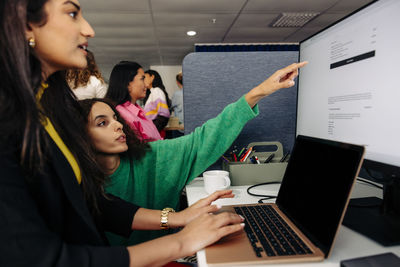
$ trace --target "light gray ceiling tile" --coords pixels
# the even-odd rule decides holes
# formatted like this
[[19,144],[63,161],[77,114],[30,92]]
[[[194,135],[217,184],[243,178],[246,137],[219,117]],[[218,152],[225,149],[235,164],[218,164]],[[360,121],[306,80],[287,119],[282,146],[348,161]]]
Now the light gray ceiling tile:
[[141,52],[145,55],[148,53],[153,53],[158,51],[158,47],[154,45],[151,46],[145,45],[141,46],[123,47],[101,47],[101,50],[105,52],[116,53],[127,53],[131,52],[136,53]]
[[369,3],[373,1],[374,0],[354,0],[350,1],[346,0],[339,0],[332,8],[328,10],[328,12],[333,13],[333,12],[340,13],[349,13]]
[[308,28],[300,29],[289,36],[285,39],[285,41],[290,42],[299,42],[309,37],[315,33],[321,30],[323,28],[317,27],[313,28]]
[[194,52],[194,46],[195,45],[187,47],[189,46],[176,45],[178,46],[163,46],[162,50],[161,48],[161,53],[168,56],[180,54],[183,52]]
[[237,13],[242,7],[247,0],[151,0],[151,4],[154,12],[167,12],[165,11],[192,13]]
[[173,36],[177,38],[182,38],[190,40],[194,40],[199,38],[203,38],[204,36],[219,37],[223,36],[226,31],[226,27],[196,27],[190,28],[197,32],[197,35],[192,37],[187,36],[186,33],[189,28],[185,27],[162,27],[158,28],[157,29],[157,35],[159,38],[164,37],[169,37]]
[[148,27],[152,26],[152,19],[150,14],[125,13],[109,12],[86,12],[84,15],[85,19],[96,29],[98,27],[113,27],[115,28],[123,26],[140,27],[146,26]]
[[281,14],[279,13],[271,13],[269,14],[242,14],[236,21],[234,25],[234,27],[255,27],[260,28],[269,27],[272,22]]
[[232,42],[234,39],[237,43],[241,39],[247,42],[282,42],[288,36],[298,30],[297,28],[288,28],[282,29],[274,28],[270,28],[264,27],[266,28],[244,27],[237,28],[233,28],[227,36],[226,42]]
[[246,6],[243,11],[243,13],[265,13],[288,12],[323,12],[328,8],[334,5],[338,0],[250,0]]
[[139,27],[127,26],[115,27],[110,26],[106,27],[96,27],[96,35],[97,37],[106,38],[145,38],[143,39],[150,38],[154,38],[154,32],[152,27],[151,26],[145,27]]
[[115,11],[122,11],[126,12],[129,11],[134,11],[149,12],[150,8],[148,2],[144,0],[128,0],[130,1],[124,0],[80,0],[81,7],[85,10],[99,11],[101,12],[106,11],[104,12]]
[[133,37],[127,38],[128,37],[122,38],[107,38],[100,37],[96,38],[92,39],[94,40],[90,40],[90,46],[103,47],[118,47],[118,46],[122,47],[138,45],[140,46],[149,45],[154,45],[155,41],[154,39],[150,38],[131,38]]
[[323,28],[324,28],[337,21],[343,17],[343,15],[339,14],[322,14],[306,24],[304,28],[316,27]]
[[[222,26],[226,27],[232,24],[237,14],[214,14],[198,13],[194,14],[182,13],[160,12],[154,14],[154,19],[156,26],[170,26],[168,27],[178,26],[193,27],[191,26],[200,27],[222,27]],[[213,19],[215,19],[215,23],[213,23]]]

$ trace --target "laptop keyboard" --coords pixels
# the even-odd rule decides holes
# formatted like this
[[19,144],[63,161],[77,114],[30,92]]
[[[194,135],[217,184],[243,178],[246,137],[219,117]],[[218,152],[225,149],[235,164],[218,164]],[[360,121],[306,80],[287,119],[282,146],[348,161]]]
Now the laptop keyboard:
[[258,257],[263,257],[262,252],[269,256],[303,255],[312,253],[308,247],[288,225],[274,209],[269,205],[257,205],[253,206],[246,206],[234,207],[236,213],[242,215],[245,219],[245,231],[255,252]]

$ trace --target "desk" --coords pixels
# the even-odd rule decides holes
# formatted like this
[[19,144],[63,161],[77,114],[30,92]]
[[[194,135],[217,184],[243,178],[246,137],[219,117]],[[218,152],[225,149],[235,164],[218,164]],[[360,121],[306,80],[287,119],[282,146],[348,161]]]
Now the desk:
[[179,120],[177,117],[171,116],[169,119],[168,123],[164,129],[164,130],[169,131],[178,130],[183,131],[184,129],[184,125],[182,122],[180,125]]
[[[289,264],[257,265],[260,266],[271,266],[288,267],[299,266],[303,267],[310,266],[332,266],[339,267],[341,260],[376,254],[387,252],[392,252],[400,257],[400,246],[384,247],[360,234],[342,225],[339,230],[339,232],[330,257],[322,262],[311,263]],[[220,199],[215,202],[216,204],[225,205],[248,204],[257,203],[258,197],[249,196],[246,191],[249,186],[232,186],[235,197],[231,199]],[[193,182],[186,186],[186,189],[188,204],[191,205],[199,199],[208,195],[204,190],[203,182],[202,178],[196,178]],[[374,187],[358,181],[353,189],[352,198],[375,196],[382,198],[382,191]],[[276,195],[279,189],[279,185],[274,184],[262,186],[252,189],[253,193]],[[207,265],[204,249],[197,253],[198,265],[200,267],[206,267]]]
[[171,131],[175,130],[184,131],[184,127],[182,123],[181,125],[177,126],[168,126],[168,125],[163,129],[166,131]]

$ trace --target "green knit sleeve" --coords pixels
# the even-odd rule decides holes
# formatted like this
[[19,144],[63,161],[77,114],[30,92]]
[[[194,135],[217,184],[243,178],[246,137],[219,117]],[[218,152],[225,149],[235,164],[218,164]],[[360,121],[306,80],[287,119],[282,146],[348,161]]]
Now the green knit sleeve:
[[[152,150],[151,155],[146,155],[152,157],[153,164],[151,168],[155,168],[155,180],[156,182],[154,196],[163,202],[168,199],[173,201],[167,201],[170,205],[177,204],[177,199],[172,196],[177,196],[186,184],[198,176],[211,165],[218,160],[221,156],[231,145],[240,133],[247,122],[257,116],[259,112],[257,104],[254,108],[250,108],[243,95],[237,102],[228,105],[217,117],[209,120],[201,126],[197,128],[190,134],[179,138],[154,142],[150,143]],[[160,202],[156,201],[157,202],[162,206]]]

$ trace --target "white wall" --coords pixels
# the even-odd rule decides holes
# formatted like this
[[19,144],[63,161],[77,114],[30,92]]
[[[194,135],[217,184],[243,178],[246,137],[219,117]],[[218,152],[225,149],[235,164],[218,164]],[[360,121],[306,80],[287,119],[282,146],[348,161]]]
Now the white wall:
[[176,76],[181,70],[182,72],[182,66],[179,65],[175,66],[159,66],[153,65],[155,66],[150,66],[150,69],[157,71],[160,75],[167,91],[170,99],[172,98],[173,94],[178,88],[176,82]]

